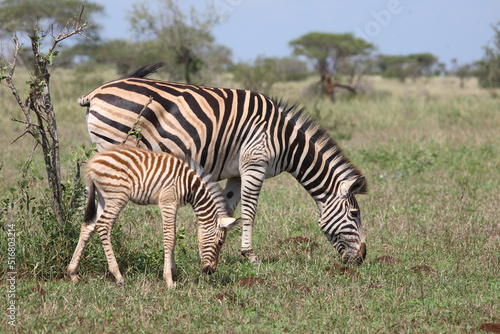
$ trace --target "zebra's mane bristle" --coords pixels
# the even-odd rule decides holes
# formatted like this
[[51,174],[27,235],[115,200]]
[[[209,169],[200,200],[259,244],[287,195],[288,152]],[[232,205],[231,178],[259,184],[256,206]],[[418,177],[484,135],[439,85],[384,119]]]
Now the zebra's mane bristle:
[[216,180],[208,173],[197,163],[188,156],[179,156],[178,158],[185,162],[202,180],[207,186],[215,201],[220,215],[226,217],[233,217],[234,213],[231,209],[228,203],[226,198],[223,193],[222,189]]
[[[346,177],[346,179],[363,176],[362,172],[353,165],[347,157],[343,154],[342,150],[336,141],[330,137],[326,131],[320,127],[317,123],[306,111],[304,107],[301,107],[297,104],[289,105],[287,101],[280,99],[272,99],[278,109],[286,115],[297,127],[313,141],[318,151],[322,151],[325,156],[330,156],[334,159],[338,159],[349,168],[350,172]],[[367,192],[366,187],[361,192]]]
[[117,80],[119,80],[129,78],[144,78],[149,75],[155,73],[157,70],[165,65],[163,62],[158,62],[156,63],[144,66],[136,70],[135,71],[124,76]]

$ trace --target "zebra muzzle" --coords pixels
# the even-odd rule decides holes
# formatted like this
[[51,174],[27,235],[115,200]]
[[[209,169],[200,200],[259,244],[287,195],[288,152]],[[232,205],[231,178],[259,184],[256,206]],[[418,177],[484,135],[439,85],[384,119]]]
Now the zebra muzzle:
[[214,269],[211,265],[207,265],[203,267],[202,272],[202,273],[208,275],[212,275],[215,271],[215,267]]

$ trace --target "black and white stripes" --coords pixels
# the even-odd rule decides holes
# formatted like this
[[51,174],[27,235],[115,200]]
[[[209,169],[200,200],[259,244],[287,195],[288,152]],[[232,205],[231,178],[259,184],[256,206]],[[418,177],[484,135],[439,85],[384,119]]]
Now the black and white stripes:
[[[139,204],[158,204],[161,210],[163,223],[165,256],[164,278],[170,288],[175,286],[172,276],[176,271],[174,253],[177,209],[187,204],[191,204],[198,218],[198,239],[200,255],[203,265],[203,272],[211,274],[216,269],[220,250],[224,242],[227,228],[236,225],[239,221],[234,219],[220,188],[202,169],[189,159],[185,161],[166,153],[156,152],[124,145],[118,145],[109,150],[104,150],[97,154],[86,164],[86,180],[90,195],[88,200],[84,223],[82,228],[79,242],[68,269],[71,278],[77,282],[77,268],[83,251],[92,234],[97,230],[104,248],[110,271],[115,277],[118,284],[123,284],[123,278],[120,272],[112,249],[110,237],[111,229],[119,214],[129,201]],[[95,195],[97,191],[98,207],[95,207]]]
[[[154,151],[165,151],[188,156],[202,166],[204,170],[218,180],[227,179],[225,194],[233,210],[241,199],[243,230],[241,250],[253,263],[257,261],[252,244],[252,231],[260,190],[265,179],[287,171],[299,181],[315,200],[320,210],[319,225],[329,240],[346,260],[363,261],[366,251],[364,235],[355,194],[366,192],[365,179],[361,172],[350,163],[337,144],[296,106],[288,107],[285,103],[272,100],[261,94],[250,91],[206,87],[167,82],[142,78],[159,66],[155,65],[139,70],[124,78],[105,84],[79,99],[79,103],[87,108],[87,122],[91,140],[101,149],[123,141],[151,96],[152,101],[141,115],[141,146]],[[135,140],[129,139],[129,144],[135,144]]]

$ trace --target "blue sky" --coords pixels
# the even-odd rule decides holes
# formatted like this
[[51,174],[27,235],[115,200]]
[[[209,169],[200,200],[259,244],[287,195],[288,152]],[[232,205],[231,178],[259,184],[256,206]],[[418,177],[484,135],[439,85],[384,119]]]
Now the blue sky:
[[[212,30],[217,42],[233,50],[233,61],[246,61],[255,59],[258,55],[282,57],[292,55],[288,42],[308,32],[315,31],[338,33],[350,32],[376,45],[381,54],[405,54],[423,52],[431,52],[449,65],[454,57],[462,64],[478,60],[484,55],[483,47],[493,40],[493,30],[490,26],[500,21],[500,0],[494,0],[249,0],[215,0],[215,4],[227,18]],[[103,27],[101,34],[106,39],[126,38],[130,32],[127,18],[135,4],[143,1],[121,0],[109,0],[104,3],[106,16],[99,20]],[[188,11],[191,5],[201,11],[205,8],[206,0],[179,0],[180,6]],[[149,0],[150,8],[154,9],[158,0]]]

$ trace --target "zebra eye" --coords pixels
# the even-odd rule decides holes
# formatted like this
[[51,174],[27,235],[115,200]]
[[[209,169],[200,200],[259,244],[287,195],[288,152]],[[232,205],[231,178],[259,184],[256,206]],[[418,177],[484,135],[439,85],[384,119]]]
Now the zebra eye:
[[359,217],[359,210],[354,210],[350,212],[351,216],[356,219],[357,218]]

